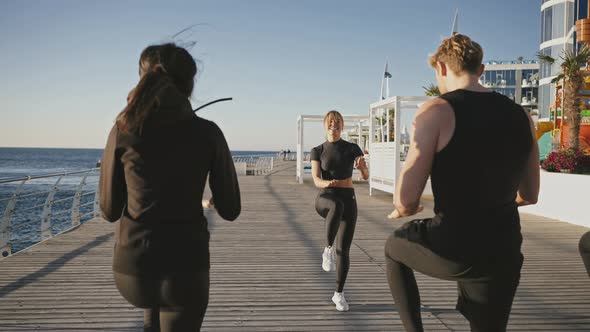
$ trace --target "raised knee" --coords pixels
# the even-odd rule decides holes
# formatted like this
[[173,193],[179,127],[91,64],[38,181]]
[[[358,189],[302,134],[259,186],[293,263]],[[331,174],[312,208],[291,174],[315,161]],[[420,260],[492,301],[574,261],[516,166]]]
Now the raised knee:
[[580,253],[590,253],[590,231],[586,233],[580,238],[579,245],[579,249]]
[[385,243],[384,250],[385,257],[390,259],[394,259],[394,255],[398,250],[395,248],[397,244],[398,239],[395,233],[392,233],[388,238]]

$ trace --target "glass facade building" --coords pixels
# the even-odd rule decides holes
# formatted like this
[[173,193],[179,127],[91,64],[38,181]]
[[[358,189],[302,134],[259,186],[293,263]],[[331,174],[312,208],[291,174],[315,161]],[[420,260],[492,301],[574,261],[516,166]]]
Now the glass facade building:
[[540,67],[539,94],[539,105],[540,117],[549,117],[549,107],[555,100],[555,86],[549,82],[560,72],[561,57],[564,51],[572,51],[575,44],[575,21],[586,17],[587,9],[587,1],[571,0],[544,0],[541,5],[541,34],[540,53],[550,56],[556,60],[553,65],[541,62]]
[[519,60],[517,61],[489,61],[483,64],[486,66],[484,72],[480,78],[480,84],[492,90],[505,95],[529,110],[537,109],[538,100],[539,80],[540,76],[539,71],[539,62],[535,60]]

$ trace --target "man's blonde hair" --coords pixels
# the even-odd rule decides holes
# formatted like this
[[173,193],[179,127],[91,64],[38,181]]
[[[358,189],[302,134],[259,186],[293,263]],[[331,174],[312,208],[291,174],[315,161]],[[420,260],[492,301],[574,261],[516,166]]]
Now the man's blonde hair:
[[429,62],[432,67],[436,69],[436,62],[444,62],[450,69],[457,73],[467,72],[473,74],[477,74],[482,63],[483,55],[483,49],[479,44],[473,41],[467,36],[459,34],[456,34],[451,37],[443,40],[437,50],[436,53],[430,56]]

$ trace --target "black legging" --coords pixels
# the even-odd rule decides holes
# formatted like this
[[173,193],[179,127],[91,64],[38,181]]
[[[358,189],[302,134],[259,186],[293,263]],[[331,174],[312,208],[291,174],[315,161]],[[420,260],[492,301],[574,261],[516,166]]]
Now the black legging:
[[590,278],[590,231],[589,231],[582,236],[579,242],[579,251],[584,263],[587,272]]
[[336,253],[337,257],[336,264],[337,277],[336,281],[337,285],[337,291],[342,292],[349,269],[350,263],[349,254],[354,234],[357,216],[357,209],[354,188],[324,188],[320,192],[316,199],[316,212],[326,220],[326,245],[331,247],[336,239]]
[[209,289],[209,272],[188,273],[158,278],[134,276],[114,272],[115,283],[122,296],[131,304],[140,308],[144,308],[144,331],[154,332],[193,331],[199,331],[208,305]]
[[392,234],[386,242],[385,250],[388,284],[406,331],[415,332],[424,331],[421,320],[420,297],[414,273],[416,271],[440,279],[456,281],[459,295],[456,308],[470,321],[471,331],[499,332],[505,331],[515,293],[519,283],[523,257],[518,249],[509,253],[483,257],[478,260],[478,264],[471,264],[461,260],[445,258],[430,247],[427,232],[431,219],[417,219],[406,223]]

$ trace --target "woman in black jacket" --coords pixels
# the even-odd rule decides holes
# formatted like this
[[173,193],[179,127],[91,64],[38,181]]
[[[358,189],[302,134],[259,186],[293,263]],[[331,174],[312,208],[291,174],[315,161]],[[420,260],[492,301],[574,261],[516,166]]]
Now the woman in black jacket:
[[239,188],[232,158],[223,133],[214,123],[197,117],[192,110],[189,98],[192,94],[197,67],[194,60],[186,50],[173,44],[148,46],[142,53],[139,62],[140,81],[128,97],[128,104],[118,117],[109,135],[102,159],[99,188],[101,209],[105,219],[111,222],[120,221],[117,225],[113,262],[114,280],[122,296],[135,306],[145,309],[145,331],[195,331],[200,329],[208,303],[209,281],[209,233],[203,212],[202,197],[208,175],[215,207],[220,216],[227,220],[237,219],[241,209]]

